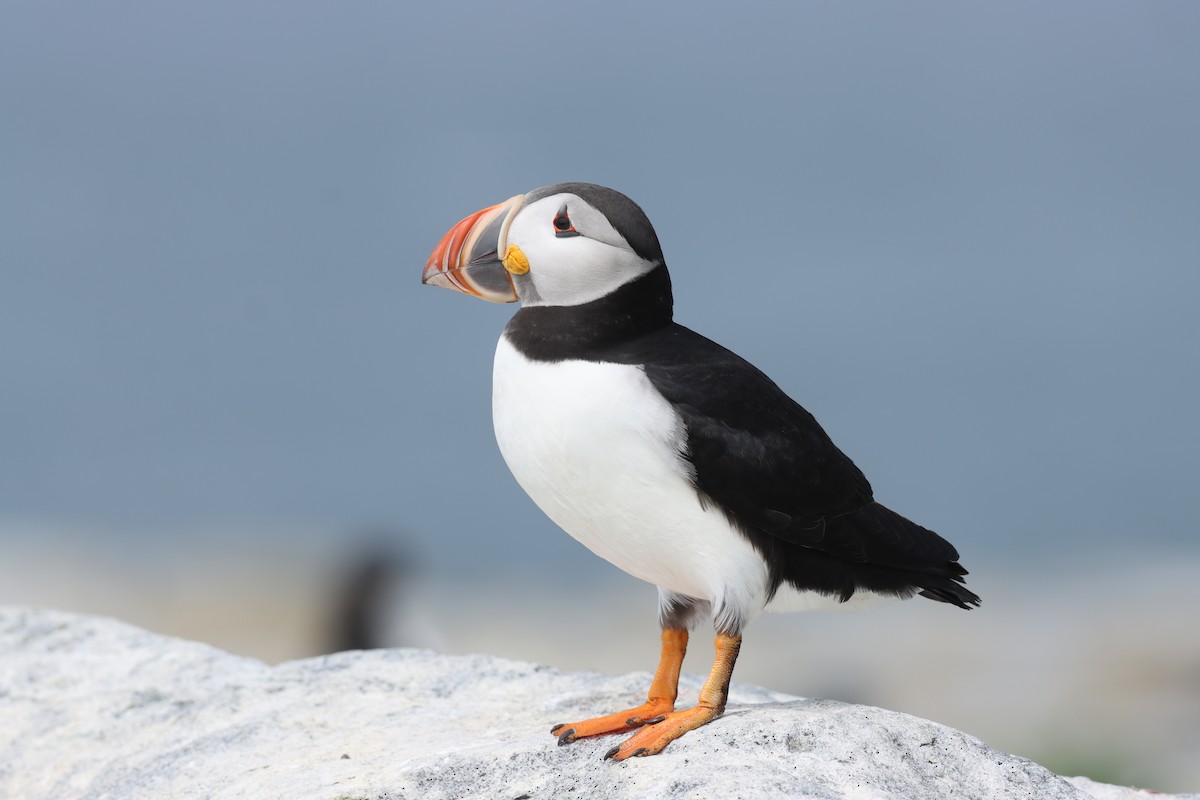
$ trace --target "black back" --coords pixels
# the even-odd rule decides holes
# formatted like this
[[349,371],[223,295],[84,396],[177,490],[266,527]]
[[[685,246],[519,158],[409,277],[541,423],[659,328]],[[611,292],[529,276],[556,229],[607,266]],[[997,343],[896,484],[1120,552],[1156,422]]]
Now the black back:
[[685,457],[693,464],[700,503],[714,503],[763,556],[769,568],[772,594],[783,583],[848,599],[858,588],[906,597],[914,592],[965,608],[979,603],[978,597],[960,585],[966,572],[958,563],[957,550],[941,537],[874,502],[870,484],[853,462],[835,446],[816,420],[757,368],[727,349],[672,321],[670,279],[664,265],[599,300],[578,306],[523,307],[506,326],[504,336],[527,357],[543,361],[582,360],[643,366],[646,376],[684,421],[687,433]]

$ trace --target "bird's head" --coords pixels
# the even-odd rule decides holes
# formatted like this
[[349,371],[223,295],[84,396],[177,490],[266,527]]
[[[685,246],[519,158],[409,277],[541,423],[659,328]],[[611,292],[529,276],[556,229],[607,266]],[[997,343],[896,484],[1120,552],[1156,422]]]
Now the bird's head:
[[563,183],[537,189],[470,215],[451,228],[430,255],[421,282],[456,290],[493,302],[521,301],[523,305],[570,306],[597,300],[665,263],[656,233],[641,208],[626,196],[610,188],[584,183]]

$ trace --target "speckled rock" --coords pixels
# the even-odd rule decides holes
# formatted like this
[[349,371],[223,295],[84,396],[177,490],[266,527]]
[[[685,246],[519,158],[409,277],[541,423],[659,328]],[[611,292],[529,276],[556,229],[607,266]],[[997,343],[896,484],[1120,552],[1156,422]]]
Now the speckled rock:
[[[551,723],[587,716],[643,695],[650,676],[568,673],[483,655],[454,657],[410,649],[351,653],[269,666],[202,645],[159,636],[111,620],[42,610],[0,608],[0,798],[45,798],[319,798],[323,800],[437,800],[444,798],[755,798],[1035,798],[1039,800],[1150,797],[1131,790],[1056,776],[1031,761],[993,750],[969,735],[914,717],[874,708],[791,697],[744,685],[733,686],[729,710],[721,719],[673,744],[660,756],[618,764],[600,759],[615,740],[609,736],[560,748],[547,732]],[[684,679],[684,697],[695,697],[699,680]]]

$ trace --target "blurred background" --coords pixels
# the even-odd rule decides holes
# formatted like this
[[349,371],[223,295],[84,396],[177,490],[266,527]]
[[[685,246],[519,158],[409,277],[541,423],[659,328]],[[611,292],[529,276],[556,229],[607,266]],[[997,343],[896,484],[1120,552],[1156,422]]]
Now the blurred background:
[[[677,319],[751,359],[808,408],[873,481],[878,499],[952,539],[985,603],[971,614],[920,601],[862,614],[765,617],[750,629],[736,678],[797,694],[871,703],[936,719],[1067,773],[1173,791],[1200,790],[1200,551],[1194,505],[1200,464],[1197,298],[1200,294],[1200,8],[1193,3],[675,4],[121,3],[4,3],[0,18],[0,601],[101,613],[273,662],[351,647],[409,644],[454,653],[484,651],[569,669],[652,670],[657,653],[654,591],[594,557],[547,521],[513,482],[494,445],[489,414],[493,343],[512,310],[418,285],[425,257],[453,222],[484,206],[553,181],[582,180],[612,185],[640,202],[655,224],[676,283]],[[684,669],[705,673],[712,657],[702,633]]]

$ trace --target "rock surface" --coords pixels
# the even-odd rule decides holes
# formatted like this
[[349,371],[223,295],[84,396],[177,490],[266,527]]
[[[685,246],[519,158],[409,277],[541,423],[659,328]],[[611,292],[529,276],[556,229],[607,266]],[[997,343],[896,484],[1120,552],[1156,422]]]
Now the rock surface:
[[[272,798],[338,800],[591,797],[620,798],[1006,798],[1127,800],[1165,796],[1057,776],[1028,760],[993,750],[973,737],[929,721],[881,709],[793,697],[735,683],[725,717],[673,744],[660,756],[618,764],[600,759],[616,740],[610,736],[558,748],[547,731],[552,723],[576,719],[639,701],[649,682],[647,673],[608,677],[595,673],[568,673],[488,656],[446,656],[415,650],[357,652],[270,666],[194,643],[163,637],[115,621],[50,611],[0,608],[0,798]],[[694,699],[700,680],[685,676],[682,697]]]

